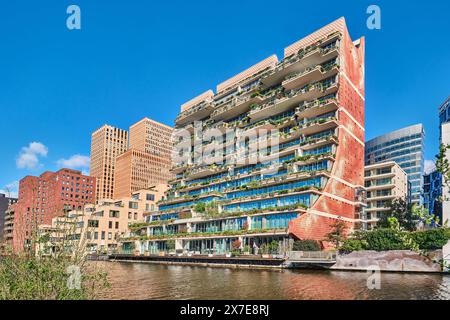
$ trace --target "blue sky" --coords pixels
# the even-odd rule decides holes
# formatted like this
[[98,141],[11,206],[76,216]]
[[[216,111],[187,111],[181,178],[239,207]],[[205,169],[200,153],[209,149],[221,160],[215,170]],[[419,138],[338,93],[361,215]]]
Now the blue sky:
[[[203,1],[89,0],[40,0],[36,1],[2,1],[0,8],[0,131],[3,137],[0,160],[0,191],[8,185],[12,191],[23,176],[70,166],[87,171],[91,132],[105,123],[125,128],[146,116],[167,124],[172,125],[182,103],[274,53],[281,57],[283,48],[337,18],[345,16],[352,38],[366,36],[366,139],[409,125],[422,122],[426,130],[426,159],[433,159],[438,147],[438,105],[450,94],[449,79],[450,63],[449,18],[450,6],[448,1],[310,1],[257,1],[241,0]],[[66,27],[66,8],[71,4],[80,5],[82,17],[82,30],[69,31]],[[381,7],[382,30],[368,30],[366,26],[366,9],[372,3]]]

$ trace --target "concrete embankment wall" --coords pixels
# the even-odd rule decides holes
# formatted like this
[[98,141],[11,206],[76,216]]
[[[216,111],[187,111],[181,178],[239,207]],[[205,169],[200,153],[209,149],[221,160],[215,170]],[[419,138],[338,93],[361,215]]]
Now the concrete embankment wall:
[[187,257],[189,256],[159,256],[155,255],[145,256],[139,255],[141,256],[115,254],[109,256],[109,261],[126,262],[149,263],[157,264],[180,265],[211,267],[241,268],[244,269],[279,269],[283,267],[284,259],[271,258],[265,259],[258,257],[229,257],[231,258],[221,257],[195,256]]
[[442,267],[439,262],[442,258],[442,251],[438,250],[431,252],[426,256],[421,255],[415,252],[406,250],[378,251],[357,251],[343,255],[338,255],[336,262],[330,269],[341,270],[366,270],[378,267],[380,271],[395,272],[442,272]]

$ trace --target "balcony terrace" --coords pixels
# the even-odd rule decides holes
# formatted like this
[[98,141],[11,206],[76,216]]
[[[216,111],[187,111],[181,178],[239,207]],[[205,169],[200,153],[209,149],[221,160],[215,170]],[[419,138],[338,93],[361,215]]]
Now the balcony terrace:
[[369,176],[365,176],[365,181],[378,180],[388,178],[392,178],[396,176],[397,175],[393,172],[389,172],[385,173],[379,174],[374,174]]
[[327,118],[324,118],[311,121],[304,123],[299,125],[299,133],[303,135],[310,135],[335,128],[336,128],[340,125],[339,124],[336,117],[331,117]]
[[253,104],[263,103],[265,97],[257,93],[253,93],[251,94],[247,94],[242,96],[238,96],[234,98],[228,102],[224,105],[214,110],[211,115],[211,119],[217,121],[230,119],[235,117],[249,110],[249,107]]
[[395,196],[391,194],[390,195],[376,196],[371,197],[366,199],[366,202],[370,202],[384,200],[391,200],[395,199]]
[[176,165],[171,168],[171,171],[175,174],[183,173],[183,172],[187,170],[193,166],[193,164],[188,163],[184,163],[182,164]]
[[253,74],[246,78],[236,83],[231,86],[220,91],[216,93],[215,98],[219,98],[223,97],[232,92],[236,90],[238,92],[239,88],[255,81],[259,78],[263,77],[267,73],[271,72],[271,67],[268,67],[264,69],[254,74]]
[[388,184],[377,184],[371,185],[367,187],[366,188],[367,191],[374,191],[384,189],[391,189],[395,188],[395,185],[391,183],[386,183]]
[[[364,210],[367,212],[382,211],[387,211],[391,209],[388,207],[368,207]],[[378,218],[371,218],[374,219],[378,220]]]
[[282,85],[285,89],[290,90],[297,88],[313,81],[319,81],[335,75],[339,72],[339,64],[333,64],[333,65],[325,67],[318,65],[314,67],[305,69],[301,72],[289,75],[282,83]]
[[[308,186],[294,189],[290,192],[285,191],[271,192],[255,195],[247,196],[231,199],[220,201],[225,206],[227,206],[239,204],[239,205],[244,204],[251,202],[256,202],[264,200],[275,200],[279,201],[286,197],[306,195],[310,197],[314,196],[318,196],[322,195],[321,189],[311,185],[312,186]],[[306,209],[306,205],[301,205],[301,203],[297,203],[299,210]],[[228,210],[224,208],[225,212],[233,212],[233,210]]]
[[309,150],[317,148],[332,143],[337,145],[338,144],[338,140],[337,136],[333,135],[329,135],[331,136],[326,136],[321,138],[309,139],[307,139],[301,143],[299,144],[300,149],[305,150]]
[[175,123],[178,128],[183,125],[189,123],[199,120],[203,119],[210,115],[214,107],[213,100],[207,99],[188,109],[180,113],[178,117],[176,118]]
[[296,114],[299,118],[310,118],[315,116],[319,114],[328,113],[334,111],[338,109],[338,103],[337,99],[333,98],[327,99],[318,99],[311,101],[305,102],[299,105],[295,110]]
[[189,173],[188,177],[186,179],[187,181],[204,177],[210,175],[229,170],[229,168],[228,167],[223,165],[221,166],[213,164],[209,165],[199,166],[193,168]]
[[321,81],[304,86],[304,87],[292,90],[286,93],[280,98],[275,98],[259,106],[252,109],[249,113],[249,117],[254,121],[268,117],[272,114],[285,112],[300,104],[300,102],[314,100],[319,98],[336,92],[338,88],[337,82],[327,82]]
[[327,46],[327,45],[339,39],[341,35],[338,31],[333,33],[319,40],[317,44],[308,46],[299,50],[298,53],[287,57],[276,66],[274,70],[261,79],[264,86],[269,87],[281,82],[289,75],[301,72],[313,66],[322,64],[334,58],[338,57],[339,53],[339,45],[331,46]]

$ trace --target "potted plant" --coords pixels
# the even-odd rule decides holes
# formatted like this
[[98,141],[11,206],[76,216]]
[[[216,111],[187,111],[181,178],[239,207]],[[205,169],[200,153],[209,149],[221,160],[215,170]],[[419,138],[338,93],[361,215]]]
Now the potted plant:
[[232,244],[232,255],[234,256],[238,256],[240,253],[241,241],[237,239],[238,240],[233,241]]

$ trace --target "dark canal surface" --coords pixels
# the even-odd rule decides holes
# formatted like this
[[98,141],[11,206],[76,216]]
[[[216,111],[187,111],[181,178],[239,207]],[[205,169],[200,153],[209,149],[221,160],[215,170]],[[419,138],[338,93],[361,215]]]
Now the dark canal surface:
[[367,285],[368,274],[364,272],[285,270],[252,270],[182,266],[173,266],[139,263],[98,262],[99,267],[107,269],[111,288],[101,297],[107,299],[268,299],[272,300],[281,299],[297,299],[301,300],[312,299],[355,299],[359,300],[376,299],[450,299],[450,276],[437,274],[421,274],[387,273],[381,274],[380,289],[369,289]]

